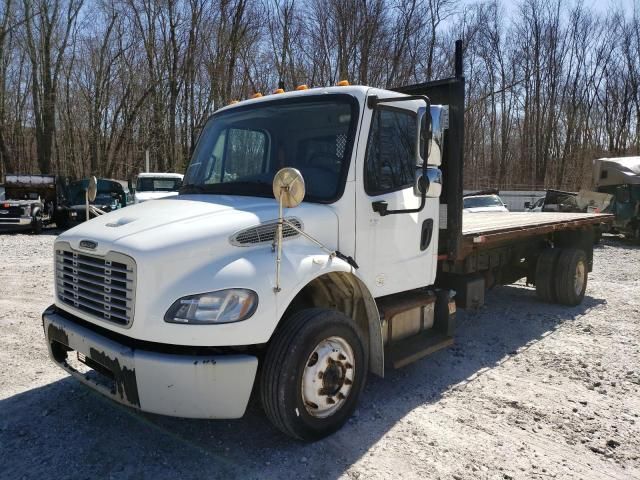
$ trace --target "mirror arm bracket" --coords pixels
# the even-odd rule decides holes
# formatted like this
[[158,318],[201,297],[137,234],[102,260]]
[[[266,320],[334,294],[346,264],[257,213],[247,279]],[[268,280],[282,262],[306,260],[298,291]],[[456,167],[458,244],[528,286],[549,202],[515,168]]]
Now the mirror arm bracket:
[[424,209],[426,202],[426,191],[423,191],[421,195],[421,201],[419,207],[414,209],[410,209],[388,210],[388,205],[386,201],[377,201],[372,203],[372,207],[374,211],[380,214],[380,216],[385,216],[395,214],[399,214],[416,213],[420,212]]
[[344,254],[339,251],[336,250],[335,253],[336,257],[341,259],[346,262],[351,266],[356,269],[359,269],[359,266],[353,258]]

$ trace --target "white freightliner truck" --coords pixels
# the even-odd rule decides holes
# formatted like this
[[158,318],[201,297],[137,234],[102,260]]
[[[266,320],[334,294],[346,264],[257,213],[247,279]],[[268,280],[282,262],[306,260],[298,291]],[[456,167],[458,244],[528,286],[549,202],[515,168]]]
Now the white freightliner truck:
[[207,122],[194,153],[179,196],[111,212],[63,233],[55,242],[55,303],[43,313],[44,332],[52,360],[79,380],[119,402],[143,411],[190,418],[241,418],[253,389],[259,395],[267,416],[283,433],[311,441],[336,431],[352,414],[369,372],[383,377],[385,366],[399,367],[453,343],[455,308],[481,306],[485,288],[527,277],[543,300],[571,305],[581,303],[592,261],[593,226],[608,219],[600,214],[500,213],[462,215],[462,165],[464,80],[461,74],[461,56],[456,55],[456,77],[390,91],[358,86],[307,89],[244,101],[217,111]]

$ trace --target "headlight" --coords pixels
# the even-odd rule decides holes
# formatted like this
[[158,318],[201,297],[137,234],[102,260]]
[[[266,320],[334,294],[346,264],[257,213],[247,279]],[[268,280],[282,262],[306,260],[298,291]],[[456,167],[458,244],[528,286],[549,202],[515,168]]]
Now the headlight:
[[169,309],[165,315],[165,321],[170,323],[193,324],[213,324],[237,322],[247,319],[252,316],[258,306],[258,298],[256,293],[247,289],[228,289],[183,297],[176,301]]
[[26,205],[28,206],[23,206],[23,214],[26,216],[31,216],[31,212],[32,208],[31,205]]

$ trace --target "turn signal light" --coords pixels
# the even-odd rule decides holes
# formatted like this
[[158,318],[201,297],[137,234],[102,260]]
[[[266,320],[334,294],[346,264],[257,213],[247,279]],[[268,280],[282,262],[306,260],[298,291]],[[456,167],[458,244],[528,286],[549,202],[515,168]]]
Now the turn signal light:
[[341,80],[335,85],[340,86],[350,86],[350,84],[348,80]]
[[305,84],[303,84],[296,87],[297,92],[298,91],[307,90],[308,88],[309,87]]

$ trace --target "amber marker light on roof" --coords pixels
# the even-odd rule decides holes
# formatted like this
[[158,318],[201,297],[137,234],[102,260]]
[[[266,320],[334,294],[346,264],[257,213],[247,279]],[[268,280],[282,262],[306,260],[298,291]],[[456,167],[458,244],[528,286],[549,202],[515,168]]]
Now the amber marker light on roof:
[[259,98],[263,96],[262,93],[256,93],[251,96],[252,99]]
[[229,105],[233,105],[239,103],[239,101],[237,100],[232,100],[229,104]]
[[274,89],[273,94],[278,94],[285,93],[284,89],[280,88],[279,88],[275,90]]
[[337,83],[337,86],[349,86],[350,84],[348,80],[342,80]]
[[303,84],[296,87],[297,92],[298,91],[307,90],[308,88],[309,87],[305,84]]

